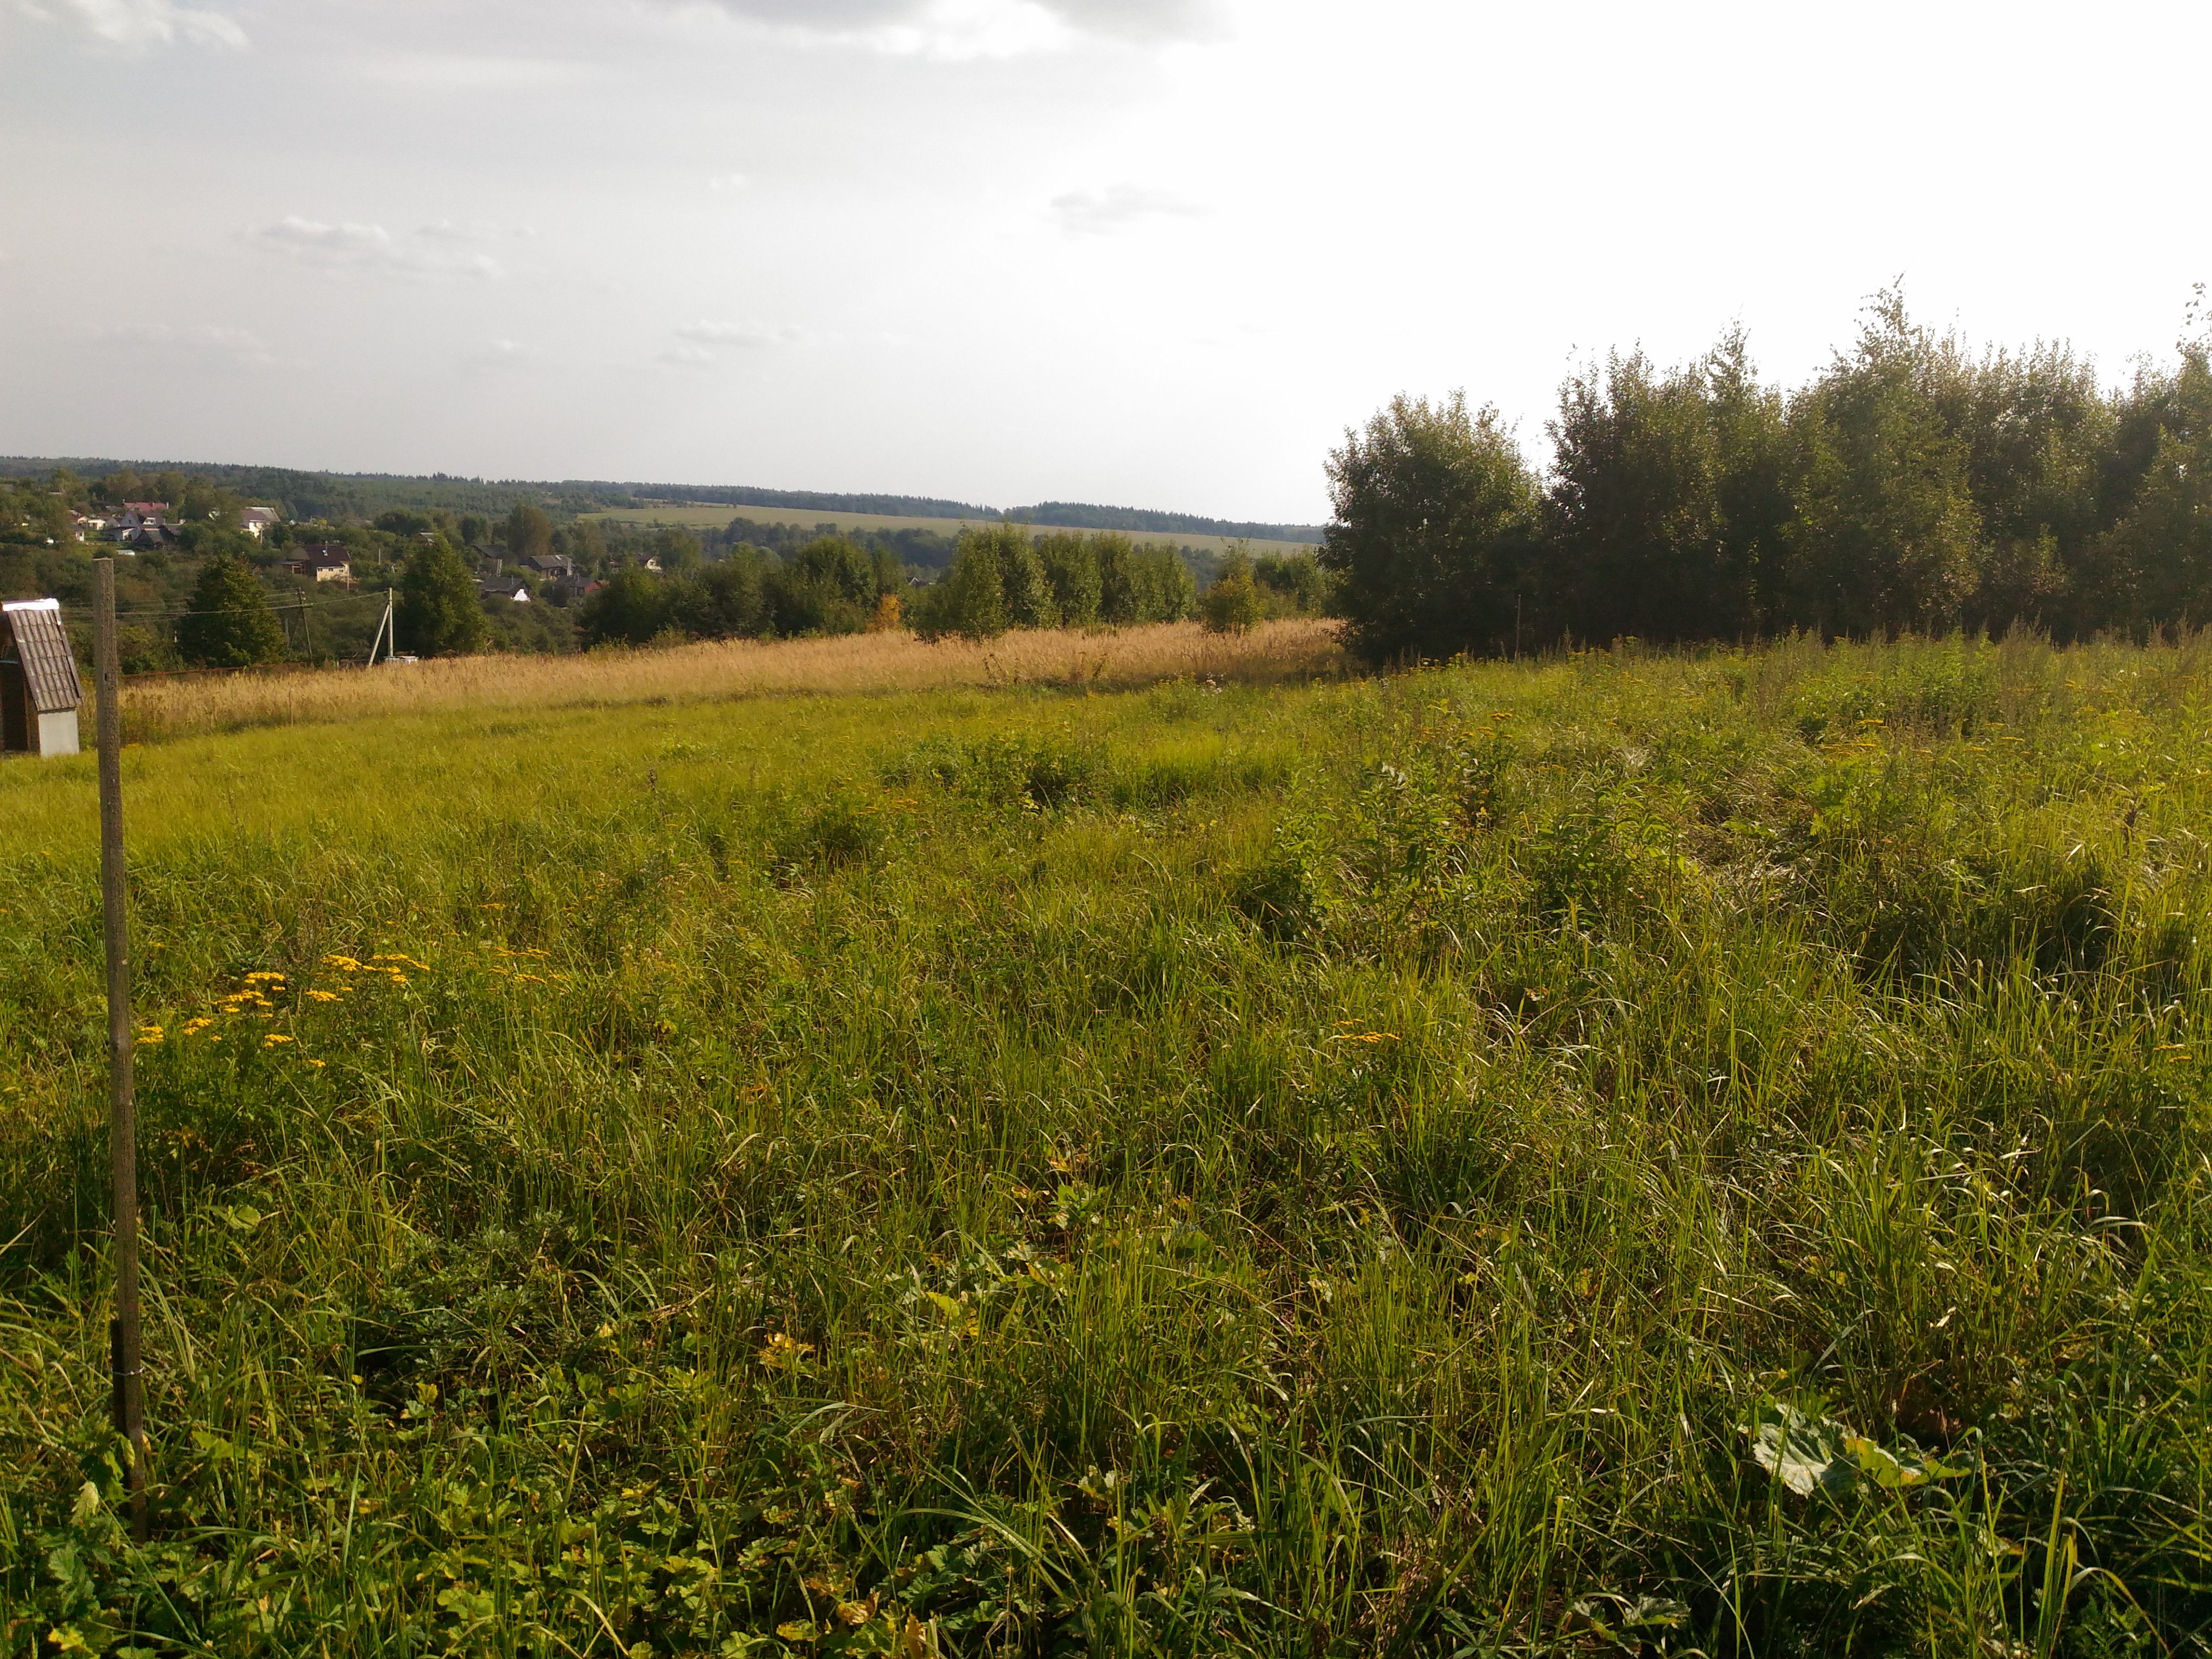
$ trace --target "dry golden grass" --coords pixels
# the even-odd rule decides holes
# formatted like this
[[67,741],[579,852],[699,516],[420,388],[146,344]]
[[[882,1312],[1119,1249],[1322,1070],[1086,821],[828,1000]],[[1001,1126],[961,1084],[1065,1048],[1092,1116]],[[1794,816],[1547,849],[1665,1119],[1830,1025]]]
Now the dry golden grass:
[[704,701],[786,694],[839,694],[1032,685],[1124,688],[1185,678],[1273,683],[1337,672],[1345,662],[1334,623],[1303,618],[1267,623],[1242,635],[1213,635],[1191,622],[1094,633],[1018,632],[983,645],[953,640],[928,644],[905,632],[770,642],[739,641],[570,657],[477,657],[319,672],[145,680],[127,685],[123,696],[126,733],[133,742],[256,726],[331,721],[474,708],[599,706],[655,701]]

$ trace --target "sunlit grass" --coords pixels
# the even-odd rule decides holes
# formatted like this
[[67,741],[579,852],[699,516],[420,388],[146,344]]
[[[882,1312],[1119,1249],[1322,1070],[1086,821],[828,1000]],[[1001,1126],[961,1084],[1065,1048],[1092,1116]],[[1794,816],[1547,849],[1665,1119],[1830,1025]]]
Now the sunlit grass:
[[1275,621],[1237,635],[1210,635],[1194,622],[1116,629],[1023,631],[980,643],[953,638],[927,644],[906,631],[775,641],[742,640],[574,656],[487,656],[310,672],[149,678],[125,687],[126,736],[134,742],[255,726],[469,710],[616,706],[666,700],[738,699],[798,692],[835,694],[1037,685],[1098,690],[1135,688],[1185,677],[1270,684],[1339,672],[1344,661],[1334,623],[1316,618]]
[[77,762],[0,766],[0,1653],[60,1639],[212,1652],[827,1653],[2200,1653],[2210,1615],[2212,1204],[2205,1002],[2208,654],[2197,644],[2057,653],[2026,641],[1556,661],[1273,690],[1189,680],[1111,696],[1033,687],[729,699],[722,682],[665,681],[667,702],[449,708],[163,740],[130,755],[158,1542],[133,1553],[116,1532],[106,1410],[101,1017],[90,769]]

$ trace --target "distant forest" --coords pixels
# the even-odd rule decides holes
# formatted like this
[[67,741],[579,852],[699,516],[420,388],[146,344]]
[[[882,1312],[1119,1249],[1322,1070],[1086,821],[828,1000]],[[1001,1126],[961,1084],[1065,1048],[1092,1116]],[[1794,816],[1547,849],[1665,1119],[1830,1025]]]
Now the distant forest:
[[1323,533],[1320,526],[1229,521],[1197,515],[1081,503],[1050,502],[1004,510],[945,499],[884,494],[781,491],[751,487],[578,480],[556,481],[489,480],[440,473],[422,476],[336,473],[234,464],[136,460],[88,457],[0,457],[0,477],[43,477],[60,469],[87,478],[124,472],[182,474],[246,499],[278,504],[289,519],[365,523],[393,510],[502,517],[520,504],[532,506],[563,519],[580,514],[682,505],[722,505],[981,521],[1007,520],[1042,526],[1156,534],[1194,534],[1318,544]]

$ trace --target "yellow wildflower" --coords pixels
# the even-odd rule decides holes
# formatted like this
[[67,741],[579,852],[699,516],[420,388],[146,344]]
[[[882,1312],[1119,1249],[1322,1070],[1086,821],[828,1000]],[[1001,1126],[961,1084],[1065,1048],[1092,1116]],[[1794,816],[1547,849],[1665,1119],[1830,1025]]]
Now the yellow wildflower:
[[311,988],[305,994],[312,1000],[325,1004],[339,1002],[342,999],[337,994],[317,988]]
[[183,1036],[189,1036],[206,1028],[213,1023],[212,1019],[207,1017],[195,1017],[186,1022],[181,1029]]
[[264,1033],[264,1043],[265,1048],[273,1048],[279,1045],[292,1042],[295,1039],[289,1035],[275,1032]]
[[779,1331],[771,1334],[760,1356],[761,1363],[770,1369],[795,1371],[804,1366],[807,1356],[814,1351],[813,1345],[794,1341],[787,1334]]
[[163,1042],[165,1034],[163,1027],[159,1024],[140,1026],[137,1043],[141,1046],[158,1044]]

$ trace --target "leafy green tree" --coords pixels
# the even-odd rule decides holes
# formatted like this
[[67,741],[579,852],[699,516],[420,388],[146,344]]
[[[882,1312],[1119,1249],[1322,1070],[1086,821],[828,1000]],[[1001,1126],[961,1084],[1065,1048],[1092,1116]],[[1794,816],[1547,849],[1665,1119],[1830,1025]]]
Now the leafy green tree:
[[605,536],[597,520],[580,519],[562,532],[556,533],[556,550],[568,555],[575,563],[580,574],[595,572],[605,565],[608,554]]
[[1328,614],[1333,601],[1331,580],[1311,553],[1302,553],[1287,555],[1261,554],[1253,561],[1253,576],[1266,599],[1269,614],[1319,617]]
[[549,517],[536,506],[519,502],[511,511],[504,526],[503,537],[509,561],[517,564],[552,554],[554,527]]
[[1067,532],[1060,532],[1036,538],[1033,544],[1045,573],[1061,626],[1089,628],[1099,620],[1103,584],[1096,538]]
[[1942,394],[1959,373],[1954,345],[1911,323],[1901,296],[1893,291],[1875,296],[1855,351],[1838,356],[1826,374],[1797,398],[1790,421],[1799,454],[1798,511],[1790,558],[1788,605],[1794,618],[1824,633],[1860,635],[1910,629],[1940,631],[1957,624],[1978,583],[1982,519],[1970,487],[1969,449],[1944,418]]
[[1248,556],[1241,550],[1230,552],[1200,602],[1200,617],[1206,630],[1221,634],[1247,632],[1261,619],[1261,599]]
[[764,580],[775,632],[786,636],[848,634],[863,630],[875,614],[878,595],[884,589],[884,573],[868,550],[844,536],[823,536],[809,542]]
[[2081,608],[2091,625],[2118,625],[2136,630],[2163,624],[2203,625],[2212,621],[2212,339],[2184,342],[2180,368],[2157,389],[2155,441],[2125,513],[2094,545],[2094,570],[2101,580],[2101,592],[2085,597]]
[[404,648],[428,657],[472,654],[484,649],[489,632],[477,589],[465,563],[449,544],[441,540],[418,545],[407,560],[400,582],[395,628]]
[[1516,594],[1528,583],[1537,495],[1535,483],[1516,447],[1491,408],[1471,416],[1461,394],[1437,404],[1401,395],[1331,455],[1328,465],[1334,515],[1320,561],[1340,579],[1340,598],[1350,646],[1370,662],[1497,650],[1514,632]]
[[664,574],[674,576],[685,576],[697,571],[703,563],[703,554],[697,537],[681,526],[659,526],[655,533],[653,544],[654,556],[659,559]]
[[584,601],[578,612],[579,639],[586,648],[603,644],[645,645],[669,628],[672,620],[670,585],[639,564],[623,565]]
[[976,641],[995,637],[1011,629],[1056,626],[1059,617],[1051,583],[1027,526],[1008,523],[963,530],[957,544],[952,566],[915,619],[917,631],[930,638],[956,633]]
[[2094,366],[2063,346],[2040,344],[2027,353],[1995,352],[1955,373],[1936,394],[1947,424],[1966,446],[1968,486],[1979,514],[1981,533],[1975,587],[1966,605],[1966,619],[1973,627],[2000,633],[2015,623],[2064,629],[2069,593],[2097,537],[2109,522],[2100,503],[2101,463],[2117,435],[2118,410],[2099,386]]
[[287,656],[287,640],[253,569],[240,559],[219,556],[207,560],[191,592],[189,611],[178,624],[178,651],[185,662],[197,665],[233,669],[281,659]]
[[373,521],[375,528],[389,535],[406,538],[413,538],[434,528],[435,521],[428,514],[396,508],[380,513]]
[[672,585],[669,603],[669,623],[693,637],[710,639],[759,636],[772,630],[773,623],[767,586],[765,562],[757,550],[740,545],[724,559],[708,565],[693,578]]
[[1114,627],[1182,620],[1192,614],[1196,604],[1195,582],[1176,549],[1161,544],[1134,545],[1126,534],[1103,532],[1092,538],[1100,571],[1100,620]]
[[1551,426],[1555,453],[1546,517],[1547,592],[1525,595],[1547,634],[1554,624],[1584,638],[1604,640],[1629,635],[1666,641],[1739,637],[1758,630],[1765,594],[1790,519],[1788,432],[1780,394],[1756,385],[1741,332],[1735,332],[1700,363],[1661,374],[1642,354],[1609,356],[1604,372],[1571,377],[1562,389],[1560,413]]

